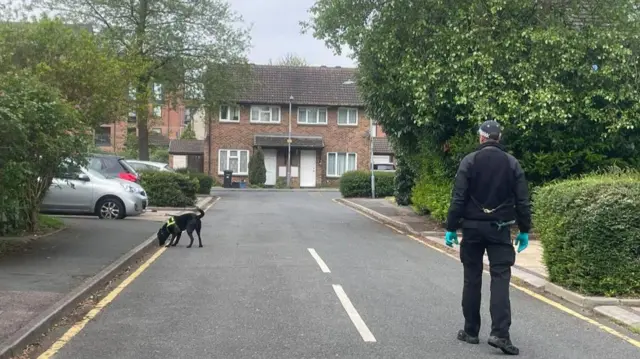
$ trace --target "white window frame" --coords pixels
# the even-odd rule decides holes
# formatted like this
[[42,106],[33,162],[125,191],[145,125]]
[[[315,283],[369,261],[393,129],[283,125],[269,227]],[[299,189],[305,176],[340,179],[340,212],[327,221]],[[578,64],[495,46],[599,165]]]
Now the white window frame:
[[[219,122],[239,123],[240,121],[240,107],[235,105],[221,105],[219,109]],[[222,118],[223,111],[223,107],[227,107],[226,119]],[[238,119],[237,120],[233,120],[231,114],[233,110],[233,113],[238,115]]]
[[[297,123],[305,125],[328,125],[328,109],[324,107],[299,107],[297,117]],[[311,111],[315,111],[317,116],[318,122],[314,123],[308,123],[308,113]],[[324,111],[324,118],[323,122],[320,122],[320,113]],[[301,113],[304,113],[304,122],[302,119]]]
[[157,105],[153,107],[153,117],[157,117],[158,118],[162,117],[162,107],[159,105]]
[[159,103],[162,102],[163,92],[163,88],[161,84],[155,83],[153,85],[153,92],[154,100]]
[[[255,105],[250,107],[250,123],[263,124],[281,124],[281,118],[282,112],[280,106],[262,105]],[[261,121],[259,116],[263,113],[269,113],[270,117],[270,121]],[[278,110],[278,115],[276,120],[274,120],[273,111],[277,108]],[[254,109],[258,109],[259,114],[258,115],[258,119],[254,119]],[[267,108],[270,110],[266,111],[263,109]]]
[[[218,149],[218,174],[223,176],[224,172],[224,168],[228,169],[230,157],[231,159],[230,152],[233,151],[239,152],[237,156],[238,160],[239,172],[233,172],[233,176],[248,176],[249,163],[250,157],[249,150],[237,149]],[[241,153],[245,151],[247,158],[247,166],[246,171],[239,171],[241,170],[240,166],[241,162]],[[221,163],[221,152],[227,152],[226,163],[223,169]]]
[[[355,152],[327,152],[326,165],[326,178],[339,178],[342,176],[337,174],[338,172],[338,155],[345,154],[345,171],[344,172],[357,170],[358,164],[358,157],[357,159],[358,154]],[[335,167],[332,172],[330,172],[329,165],[330,161],[329,160],[330,155],[335,155]],[[348,169],[348,157],[353,154],[355,158],[354,167],[353,169]]]
[[[358,126],[358,120],[359,116],[358,112],[358,108],[348,107],[340,107],[339,109],[338,107],[336,121],[339,127],[340,126]],[[347,123],[340,123],[340,112],[342,111],[346,111],[347,113]],[[355,112],[355,123],[350,123],[351,117],[350,119],[349,114],[353,109]]]

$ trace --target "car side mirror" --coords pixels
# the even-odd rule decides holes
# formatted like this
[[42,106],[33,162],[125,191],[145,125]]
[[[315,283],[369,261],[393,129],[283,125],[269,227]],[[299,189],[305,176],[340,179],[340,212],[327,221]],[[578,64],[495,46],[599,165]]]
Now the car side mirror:
[[82,173],[78,175],[78,180],[83,181],[90,181],[90,179],[88,175],[83,173]]

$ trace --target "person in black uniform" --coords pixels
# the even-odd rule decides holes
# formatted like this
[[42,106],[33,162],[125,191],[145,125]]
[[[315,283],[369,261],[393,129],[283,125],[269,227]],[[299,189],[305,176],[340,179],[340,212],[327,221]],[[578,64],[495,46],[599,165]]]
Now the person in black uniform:
[[492,324],[488,344],[502,350],[505,354],[518,355],[520,350],[510,340],[511,313],[509,294],[509,285],[511,277],[511,267],[515,262],[515,253],[510,234],[510,225],[517,223],[520,231],[515,242],[520,252],[528,247],[528,235],[531,225],[531,214],[527,181],[520,164],[499,142],[501,138],[501,127],[496,121],[488,120],[479,127],[480,145],[475,151],[464,157],[459,166],[456,176],[447,221],[447,232],[445,236],[445,244],[451,247],[458,242],[456,231],[461,225],[463,237],[460,247],[460,257],[464,270],[464,282],[462,300],[463,313],[465,320],[464,329],[458,332],[457,339],[472,344],[478,344],[481,321],[480,311],[483,264],[483,256],[486,249],[490,263],[491,287],[490,309]]

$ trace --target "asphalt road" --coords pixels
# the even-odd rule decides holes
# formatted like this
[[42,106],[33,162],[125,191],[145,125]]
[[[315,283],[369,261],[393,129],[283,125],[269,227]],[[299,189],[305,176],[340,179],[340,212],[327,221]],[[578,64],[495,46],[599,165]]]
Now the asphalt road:
[[[458,262],[331,201],[328,193],[274,193],[240,192],[227,194],[205,215],[203,232],[204,248],[186,248],[185,235],[177,248],[171,248],[161,256],[57,354],[56,358],[267,358],[271,359],[294,358],[492,358],[503,355],[486,344],[490,323],[488,311],[488,285],[485,289],[483,326],[480,345],[468,345],[457,341],[455,335],[462,325],[460,302],[463,269]],[[513,327],[512,338],[521,350],[520,358],[562,358],[640,358],[639,349],[583,321],[512,288]],[[360,316],[360,322],[349,306],[349,302]],[[321,258],[323,265],[316,261],[312,252]]]

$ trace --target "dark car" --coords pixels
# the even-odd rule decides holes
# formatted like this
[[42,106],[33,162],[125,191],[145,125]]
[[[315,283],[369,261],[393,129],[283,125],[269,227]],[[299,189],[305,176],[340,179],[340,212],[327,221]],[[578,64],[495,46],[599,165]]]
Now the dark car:
[[88,157],[89,162],[87,166],[89,169],[94,170],[109,178],[119,178],[134,182],[139,183],[140,179],[139,175],[131,165],[129,165],[123,157],[115,155],[101,154],[93,154]]

